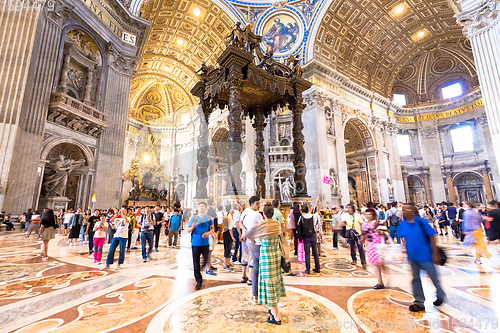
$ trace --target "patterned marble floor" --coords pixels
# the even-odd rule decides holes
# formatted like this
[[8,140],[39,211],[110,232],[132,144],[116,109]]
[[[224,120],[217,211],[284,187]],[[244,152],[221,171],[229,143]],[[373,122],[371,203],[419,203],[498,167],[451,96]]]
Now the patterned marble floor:
[[373,270],[351,265],[349,252],[346,247],[334,252],[329,237],[323,248],[321,260],[321,273],[308,276],[304,275],[304,265],[292,259],[292,267],[297,276],[284,278],[287,291],[286,305],[280,309],[283,325],[277,326],[266,324],[267,307],[251,305],[251,287],[240,283],[242,266],[236,266],[232,272],[222,272],[223,246],[217,244],[212,257],[213,265],[218,268],[218,276],[205,276],[202,290],[195,291],[189,237],[186,233],[177,249],[167,248],[165,239],[161,238],[159,252],[153,254],[153,262],[142,263],[140,248],[127,254],[122,270],[102,270],[104,265],[96,265],[87,253],[88,246],[80,243],[77,247],[69,247],[67,238],[60,236],[50,242],[48,261],[41,261],[40,242],[33,238],[26,239],[19,233],[0,233],[0,332],[283,332],[500,332],[500,256],[497,246],[488,246],[493,257],[480,266],[474,265],[469,249],[464,249],[451,237],[440,236],[439,242],[447,251],[449,258],[447,265],[438,268],[442,285],[448,295],[445,304],[437,309],[432,304],[435,292],[430,280],[423,273],[423,282],[426,295],[426,312],[416,314],[408,312],[408,306],[412,304],[411,279],[408,265],[389,265],[384,278],[389,289],[376,291],[371,288],[376,282]]

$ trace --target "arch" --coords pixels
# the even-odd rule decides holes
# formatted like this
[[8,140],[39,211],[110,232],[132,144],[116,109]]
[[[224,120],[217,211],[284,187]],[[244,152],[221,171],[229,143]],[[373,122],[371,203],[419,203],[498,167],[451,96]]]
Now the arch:
[[[408,175],[407,179],[409,184],[409,186],[419,187],[423,188],[424,187],[424,183],[422,179],[419,176],[415,175],[411,174],[413,175]],[[413,182],[410,186],[410,181],[414,181]]]
[[359,118],[355,116],[349,116],[343,125],[343,138],[348,140],[351,142],[346,143],[346,153],[352,152],[375,147],[375,143],[374,139],[373,134],[368,125],[364,121]]
[[466,171],[457,174],[453,178],[453,184],[455,188],[456,186],[458,197],[460,202],[468,201],[472,201],[476,203],[485,203],[487,200],[484,189],[484,182],[482,176],[478,173],[474,171]]
[[89,170],[93,171],[95,168],[95,164],[94,155],[92,151],[83,143],[75,139],[69,138],[53,138],[45,142],[42,148],[42,151],[40,157],[41,160],[46,161],[51,150],[58,145],[66,143],[75,145],[81,150],[86,159]]
[[483,184],[483,179],[482,175],[475,171],[466,171],[458,173],[452,179],[454,186],[465,185],[467,184],[460,184],[460,181],[464,179],[465,177],[470,176],[474,179],[478,181],[477,183],[473,183],[474,185],[477,184]]
[[282,171],[289,171],[293,173],[296,171],[293,168],[289,167],[281,167],[276,169],[271,172],[270,179],[274,179],[277,175],[279,173]]

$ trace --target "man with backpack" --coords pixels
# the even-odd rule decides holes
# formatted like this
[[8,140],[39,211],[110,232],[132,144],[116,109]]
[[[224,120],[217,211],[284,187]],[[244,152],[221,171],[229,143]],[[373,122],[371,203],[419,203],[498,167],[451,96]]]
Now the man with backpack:
[[307,204],[302,205],[302,211],[304,214],[299,217],[296,227],[299,241],[304,243],[305,257],[306,270],[305,271],[306,274],[310,274],[310,252],[312,247],[312,250],[315,262],[315,266],[314,273],[320,273],[320,265],[317,244],[317,234],[315,229],[315,225],[314,216],[309,213],[309,208]]
[[391,203],[388,203],[388,207],[392,207],[386,212],[386,220],[388,221],[389,225],[390,236],[393,240],[396,235],[398,245],[399,244],[401,244],[401,240],[399,234],[398,236],[397,229],[399,224],[402,219],[402,215],[401,211],[397,208],[398,204],[395,202]]

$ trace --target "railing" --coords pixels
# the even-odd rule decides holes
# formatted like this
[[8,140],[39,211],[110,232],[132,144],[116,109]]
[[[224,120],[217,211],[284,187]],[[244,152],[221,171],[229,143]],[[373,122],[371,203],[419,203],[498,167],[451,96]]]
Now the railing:
[[53,103],[62,103],[70,107],[71,109],[79,111],[89,116],[106,123],[107,121],[107,116],[103,113],[94,108],[91,107],[78,100],[71,97],[61,92],[52,94],[50,101],[51,107]]
[[270,162],[287,162],[292,161],[292,158],[294,154],[292,146],[271,146],[269,149],[269,158]]
[[293,147],[291,146],[273,146],[269,148],[269,154],[293,154]]

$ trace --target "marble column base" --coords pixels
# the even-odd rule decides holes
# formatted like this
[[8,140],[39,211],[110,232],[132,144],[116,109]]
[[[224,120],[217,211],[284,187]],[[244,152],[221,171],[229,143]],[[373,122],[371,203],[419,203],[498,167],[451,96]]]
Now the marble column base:
[[221,197],[223,206],[224,207],[228,204],[232,204],[237,202],[238,201],[244,208],[244,205],[248,202],[249,196],[243,195],[225,195]]
[[65,197],[56,197],[53,196],[49,197],[44,197],[40,198],[38,206],[39,210],[42,210],[46,208],[52,209],[55,211],[60,210],[58,209],[63,209],[67,210],[68,206],[68,204],[71,200]]

